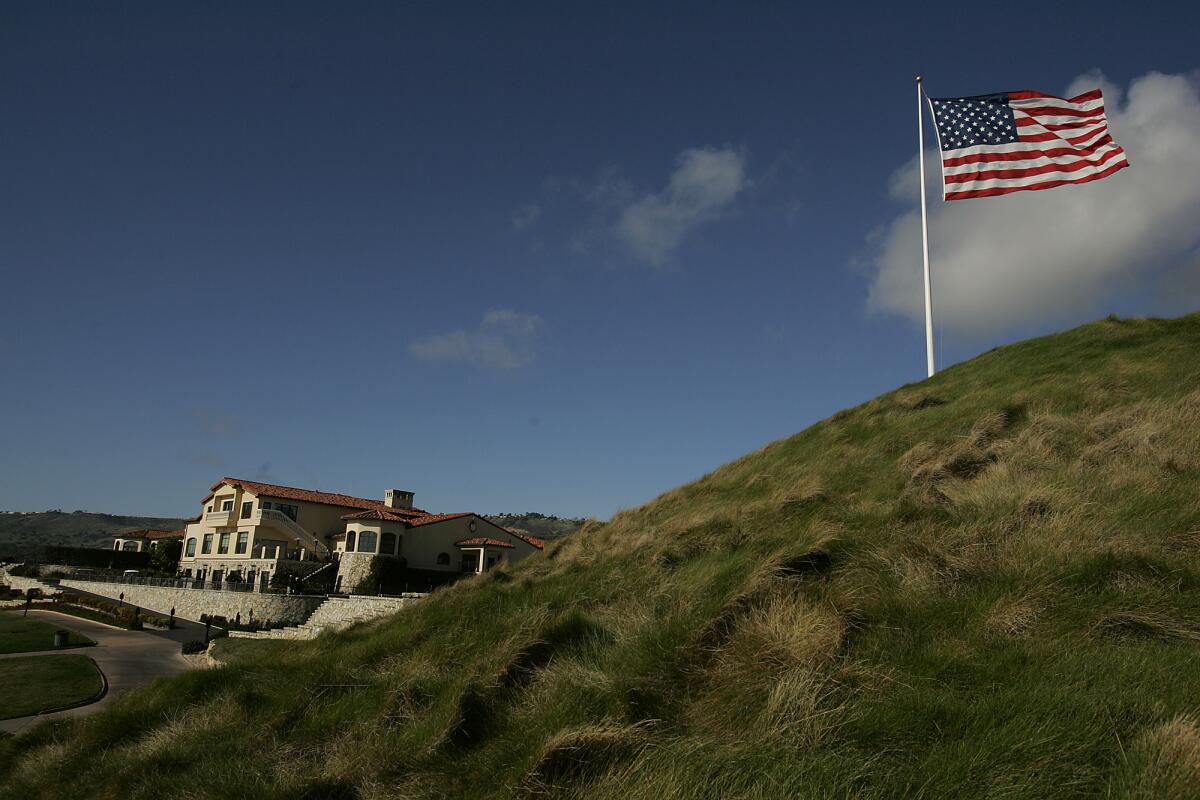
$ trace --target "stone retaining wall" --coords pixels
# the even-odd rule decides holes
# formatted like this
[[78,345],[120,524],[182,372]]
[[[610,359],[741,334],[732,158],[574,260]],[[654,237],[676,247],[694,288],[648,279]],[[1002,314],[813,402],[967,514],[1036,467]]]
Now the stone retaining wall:
[[13,589],[24,592],[32,587],[41,590],[44,596],[52,596],[58,594],[59,590],[53,586],[47,584],[37,579],[12,575],[7,570],[0,568],[0,584],[4,584]]
[[167,616],[173,607],[178,618],[198,621],[202,614],[222,616],[232,621],[239,614],[243,624],[251,619],[291,625],[303,623],[325,598],[317,596],[272,594],[252,592],[149,586],[70,579],[63,579],[59,585],[64,588],[73,588],[116,600],[124,592],[124,602]]

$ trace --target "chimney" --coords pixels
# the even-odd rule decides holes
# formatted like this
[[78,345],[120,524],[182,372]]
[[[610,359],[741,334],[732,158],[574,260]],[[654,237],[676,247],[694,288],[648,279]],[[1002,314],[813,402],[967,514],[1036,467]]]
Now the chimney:
[[396,489],[387,489],[385,492],[384,504],[390,508],[407,509],[411,509],[413,504],[413,492]]

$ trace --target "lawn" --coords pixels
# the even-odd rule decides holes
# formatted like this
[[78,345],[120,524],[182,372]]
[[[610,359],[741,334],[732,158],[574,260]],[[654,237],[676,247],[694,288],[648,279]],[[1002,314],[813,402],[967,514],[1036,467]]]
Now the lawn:
[[[0,654],[26,652],[53,649],[54,632],[60,628],[52,624],[22,616],[17,611],[7,611],[0,614]],[[71,632],[68,641],[70,646],[81,646],[95,644],[92,640],[83,635]]]
[[97,695],[102,690],[103,680],[98,669],[88,656],[75,654],[62,654],[0,659],[0,719],[9,719],[82,702]]

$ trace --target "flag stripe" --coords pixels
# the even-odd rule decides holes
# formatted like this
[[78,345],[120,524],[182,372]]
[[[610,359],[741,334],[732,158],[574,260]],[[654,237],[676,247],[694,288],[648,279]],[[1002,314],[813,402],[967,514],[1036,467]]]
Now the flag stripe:
[[[1102,114],[1099,118],[1094,117],[1082,118],[1040,116],[1036,117],[1024,116],[1022,112],[1017,111],[1015,116],[1015,120],[1018,127],[1040,126],[1048,130],[1079,130],[1093,126],[1106,124],[1106,120]],[[1070,120],[1068,121],[1054,121],[1056,120]]]
[[1062,174],[1085,170],[1097,170],[1115,159],[1125,159],[1122,151],[1110,151],[1097,160],[1075,160],[1069,163],[1051,163],[1039,166],[1009,169],[987,169],[964,173],[946,175],[945,180],[947,187],[954,184],[977,182],[982,184],[992,179],[1020,179],[1028,177],[1040,180],[1051,173]]
[[1082,106],[1040,106],[1040,104],[1027,104],[1009,102],[1009,106],[1023,114],[1070,116],[1098,116],[1104,114],[1104,103],[1087,103]]
[[[1078,148],[1067,146],[1065,144],[1060,147],[1053,147],[1042,149],[1026,149],[1004,152],[980,153],[968,156],[948,158],[943,161],[944,169],[948,170],[955,167],[982,163],[1016,161],[1046,157],[1051,158],[1062,156],[1076,156],[1081,152]],[[1098,146],[1094,152],[1100,152],[1112,142]]]
[[1067,103],[1078,104],[1102,99],[1101,89],[1094,89],[1071,98],[1066,99],[1034,90],[1025,90],[1007,93],[1010,101],[1023,101],[1031,99],[1037,99]]
[[1065,185],[1085,183],[1103,178],[1113,174],[1121,169],[1129,166],[1128,161],[1123,161],[1100,172],[1072,179],[1053,180],[1026,186],[1002,187],[964,191],[948,192],[945,197],[946,201],[953,200],[995,196],[1026,190],[1038,190],[1054,188]]
[[980,173],[985,171],[1032,170],[1050,166],[1069,167],[1074,164],[1101,164],[1124,152],[1118,145],[1106,146],[1089,155],[1079,155],[1073,151],[1070,155],[1032,158],[1019,161],[981,162],[945,168],[944,172],[947,184],[953,178],[956,182],[961,180],[961,176]]

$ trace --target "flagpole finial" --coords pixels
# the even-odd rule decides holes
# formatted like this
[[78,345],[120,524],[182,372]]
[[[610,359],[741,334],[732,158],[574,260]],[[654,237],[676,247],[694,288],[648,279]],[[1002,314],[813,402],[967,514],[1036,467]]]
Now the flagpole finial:
[[923,81],[923,77],[921,75],[917,75],[919,76],[916,76],[916,81],[917,83],[921,83]]

